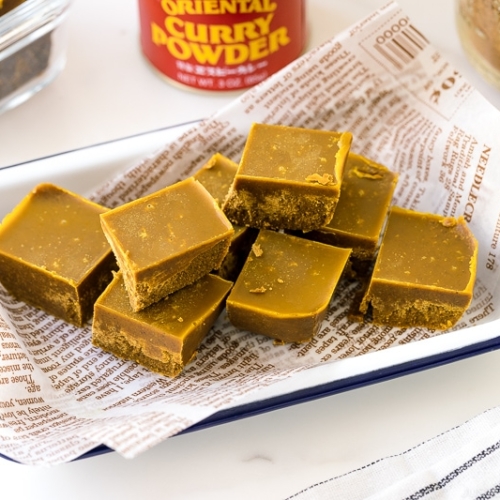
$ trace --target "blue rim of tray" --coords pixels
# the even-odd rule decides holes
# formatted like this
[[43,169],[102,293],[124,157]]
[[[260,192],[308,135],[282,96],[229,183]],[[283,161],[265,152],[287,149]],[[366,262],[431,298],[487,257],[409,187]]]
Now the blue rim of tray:
[[[408,375],[429,369],[434,368],[500,349],[500,336],[479,343],[447,352],[434,355],[383,368],[340,380],[327,383],[258,401],[230,408],[216,413],[182,431],[178,435],[184,434],[200,430],[281,409],[294,405],[311,401]],[[115,451],[105,445],[99,445],[73,460],[75,461],[90,458],[113,452]],[[0,454],[1,458],[15,462],[11,457]]]
[[[200,430],[281,409],[297,404],[309,402],[325,397],[356,389],[445,365],[471,357],[491,352],[500,348],[500,336],[476,344],[414,360],[354,376],[262,400],[234,407],[220,411],[184,430],[177,435],[180,435]],[[105,445],[99,445],[74,460],[79,460],[109,453],[115,451]]]

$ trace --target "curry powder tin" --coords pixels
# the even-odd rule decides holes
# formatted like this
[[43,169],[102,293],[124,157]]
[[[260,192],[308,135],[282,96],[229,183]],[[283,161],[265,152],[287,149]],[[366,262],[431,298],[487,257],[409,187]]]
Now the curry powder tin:
[[305,43],[305,0],[139,0],[140,38],[142,51],[149,62],[162,74],[174,82],[197,90],[218,91],[239,90],[254,86],[295,59],[302,53]]

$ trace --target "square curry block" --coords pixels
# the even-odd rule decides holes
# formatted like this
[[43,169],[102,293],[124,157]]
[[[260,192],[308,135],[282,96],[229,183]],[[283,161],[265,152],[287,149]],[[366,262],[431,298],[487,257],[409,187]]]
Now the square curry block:
[[261,230],[249,256],[226,302],[227,315],[232,324],[241,329],[268,336],[284,342],[305,342],[310,340],[318,331],[324,318],[336,287],[343,273],[350,254],[350,249],[344,249],[282,233],[268,230]]
[[463,218],[446,217],[441,215],[419,212],[393,206],[390,211],[387,224],[371,278],[360,307],[361,312],[371,315],[373,323],[401,327],[425,327],[431,329],[443,330],[452,327],[460,318],[471,302],[476,275],[478,244]]
[[116,256],[128,293],[133,311],[139,311],[187,285],[191,284],[212,270],[219,268],[228,250],[233,232],[233,228],[213,198],[201,183],[190,177],[142,198],[125,204],[102,215],[101,221],[104,232]]
[[382,232],[387,216],[399,175],[386,167],[360,155],[350,152],[347,160],[342,183],[341,195],[332,220],[322,228],[305,233],[305,237],[344,248],[352,248],[351,261],[353,272],[361,277],[366,276],[375,258]]
[[326,225],[331,219],[338,201],[345,163],[353,136],[348,132],[335,132],[256,123],[252,126],[245,145],[237,173],[223,208],[230,221],[238,225],[279,230],[284,229],[309,231]]
[[63,188],[50,184],[40,184],[29,193],[0,224],[0,281],[12,295],[21,300],[75,325],[82,326],[92,315],[94,302],[112,278],[112,270],[116,270],[116,260],[102,231],[99,218],[107,209]]
[[134,361],[153,371],[169,377],[176,377],[194,357],[200,344],[211,328],[224,307],[224,300],[231,289],[232,283],[209,273],[193,284],[187,286],[145,309],[136,313],[132,310],[124,283],[122,273],[116,273],[115,277],[96,303],[92,331],[92,344],[121,358]]

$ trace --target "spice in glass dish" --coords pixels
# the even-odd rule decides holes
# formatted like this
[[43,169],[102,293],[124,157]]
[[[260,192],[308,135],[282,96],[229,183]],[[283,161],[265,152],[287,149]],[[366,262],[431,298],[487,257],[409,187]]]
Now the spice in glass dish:
[[5,14],[26,1],[27,0],[0,0],[0,16]]
[[500,88],[500,0],[456,0],[456,18],[458,34],[465,52],[472,65],[486,80],[496,86]]
[[69,0],[2,0],[0,4],[0,113],[19,105],[51,82],[60,72],[65,65],[66,45],[66,31],[64,22],[69,4]]

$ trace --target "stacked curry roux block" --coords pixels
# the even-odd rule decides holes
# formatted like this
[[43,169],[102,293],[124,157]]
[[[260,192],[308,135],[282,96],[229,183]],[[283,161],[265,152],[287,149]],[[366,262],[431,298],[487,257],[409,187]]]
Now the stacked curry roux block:
[[210,272],[220,266],[227,256],[234,230],[209,192],[193,177],[152,194],[110,210],[57,186],[43,183],[32,190],[0,224],[0,281],[13,296],[77,326],[82,326],[93,317],[92,340],[94,344],[122,358],[133,360],[152,370],[170,377],[177,376],[195,355],[199,345],[221,312],[232,283]]
[[477,242],[462,217],[452,218],[390,206],[398,177],[389,169],[351,151],[352,134],[346,133],[256,123],[252,126],[239,165],[217,153],[192,177],[110,210],[57,186],[43,183],[31,192],[0,224],[0,281],[13,296],[80,327],[93,316],[92,343],[107,351],[170,377],[177,376],[196,354],[199,345],[225,306],[233,326],[285,342],[308,342],[319,330],[340,279],[344,276],[363,281],[363,293],[351,307],[352,319],[393,326],[421,326],[440,330],[453,327],[471,302],[477,264]]
[[117,259],[120,271],[95,304],[93,324],[93,344],[118,356],[133,360],[152,370],[171,377],[178,375],[194,356],[199,345],[221,312],[232,283],[210,272],[219,268],[227,255],[234,232],[233,228],[214,199],[198,180],[190,177],[149,195],[102,214],[101,219],[102,228]]

